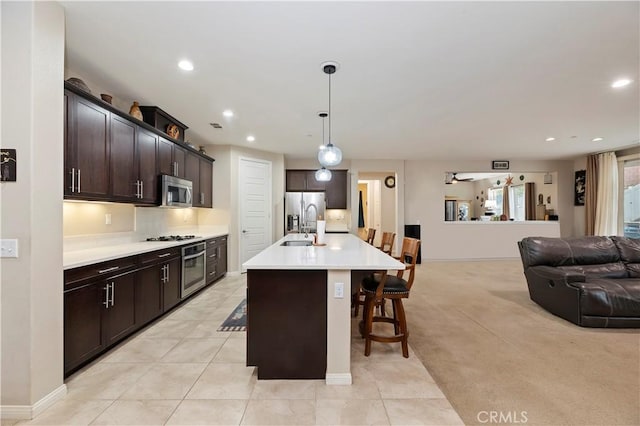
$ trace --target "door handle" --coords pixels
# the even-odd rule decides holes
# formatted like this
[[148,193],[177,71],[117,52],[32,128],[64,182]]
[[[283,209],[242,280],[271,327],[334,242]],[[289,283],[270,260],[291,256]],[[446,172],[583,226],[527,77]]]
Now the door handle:
[[103,290],[105,290],[105,300],[103,303],[103,304],[107,310],[109,307],[109,292],[110,284],[107,283]]
[[113,281],[111,284],[111,295],[110,302],[112,308],[114,305],[115,286],[114,282]]

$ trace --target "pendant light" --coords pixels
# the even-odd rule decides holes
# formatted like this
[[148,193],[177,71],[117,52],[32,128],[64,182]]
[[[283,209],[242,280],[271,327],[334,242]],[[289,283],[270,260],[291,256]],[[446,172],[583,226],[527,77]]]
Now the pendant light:
[[338,165],[342,159],[342,153],[340,149],[332,143],[331,136],[331,75],[335,73],[337,69],[337,63],[333,62],[327,62],[323,64],[323,69],[324,73],[329,75],[329,107],[328,111],[329,117],[329,122],[328,143],[324,149],[318,152],[318,159],[321,165],[326,167]]
[[[315,178],[317,181],[326,182],[331,180],[332,176],[332,172],[323,166],[315,172]],[[326,118],[328,114],[324,112],[319,113],[319,115],[322,119],[323,126],[322,139],[322,146],[319,150],[319,154],[327,148],[324,145],[324,140],[325,138],[324,133],[325,125],[324,127],[325,122],[325,118]]]

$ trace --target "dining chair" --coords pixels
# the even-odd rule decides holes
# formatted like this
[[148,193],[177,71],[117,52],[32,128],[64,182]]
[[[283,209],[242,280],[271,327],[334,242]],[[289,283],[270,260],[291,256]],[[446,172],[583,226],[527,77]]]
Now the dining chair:
[[[415,268],[420,241],[414,238],[404,237],[400,255],[396,258],[405,264],[405,270],[399,270],[395,276],[383,271],[364,278],[360,287],[365,295],[363,310],[363,319],[360,323],[360,331],[365,340],[365,356],[369,356],[371,351],[371,342],[401,342],[403,357],[408,358],[408,332],[405,313],[402,300],[409,297],[410,292],[415,276]],[[375,316],[374,311],[376,304],[380,304],[385,299],[391,299],[393,310],[393,317],[381,316]],[[381,335],[373,333],[373,322],[393,323],[394,329],[394,335]],[[409,276],[405,279],[405,273]]]

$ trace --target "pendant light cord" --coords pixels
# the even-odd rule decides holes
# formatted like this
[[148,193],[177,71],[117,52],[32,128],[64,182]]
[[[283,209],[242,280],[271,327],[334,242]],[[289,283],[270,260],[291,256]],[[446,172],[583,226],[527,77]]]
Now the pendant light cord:
[[331,117],[332,119],[331,110],[331,73],[329,73],[329,106],[328,110],[329,116],[329,126],[328,124],[329,132],[328,131],[329,136],[328,145],[330,145],[332,143],[331,138]]

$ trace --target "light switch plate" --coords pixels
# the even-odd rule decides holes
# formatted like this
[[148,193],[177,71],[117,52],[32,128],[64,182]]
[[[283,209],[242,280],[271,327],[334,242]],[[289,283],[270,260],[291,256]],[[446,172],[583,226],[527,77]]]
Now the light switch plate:
[[344,283],[340,282],[336,282],[334,285],[334,298],[343,298],[344,296]]
[[18,239],[2,239],[0,242],[0,257],[5,258],[18,258]]

